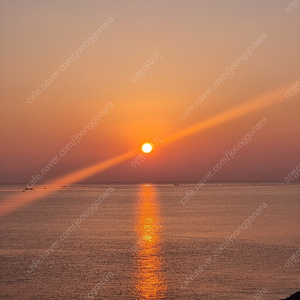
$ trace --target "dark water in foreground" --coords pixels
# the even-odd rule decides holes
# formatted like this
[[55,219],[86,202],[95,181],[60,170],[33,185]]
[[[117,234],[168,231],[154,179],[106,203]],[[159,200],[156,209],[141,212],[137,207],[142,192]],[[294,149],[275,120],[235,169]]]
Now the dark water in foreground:
[[[44,199],[23,207],[0,219],[0,299],[28,300],[33,299],[201,299],[209,300],[220,299],[253,299],[258,292],[262,293],[260,299],[268,300],[284,298],[300,289],[300,259],[292,265],[286,261],[300,248],[299,219],[300,185],[280,186],[224,185],[208,185],[200,190],[183,205],[181,200],[194,185],[181,185],[177,187],[170,185],[85,185],[81,184],[56,191],[58,187],[46,187],[51,192]],[[31,191],[21,192],[21,186],[2,186],[0,188],[0,201],[14,195],[25,199],[34,193],[38,195],[45,187],[41,187]]]

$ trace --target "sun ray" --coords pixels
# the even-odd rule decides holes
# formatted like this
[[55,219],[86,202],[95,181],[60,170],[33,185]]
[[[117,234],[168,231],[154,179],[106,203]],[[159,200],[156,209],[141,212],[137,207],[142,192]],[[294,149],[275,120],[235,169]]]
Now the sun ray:
[[[135,156],[138,152],[134,150],[107,160],[71,173],[46,183],[50,185],[71,184],[77,182],[84,179],[97,173],[105,170],[129,159],[130,158]],[[5,215],[15,210],[38,200],[43,198],[48,195],[56,191],[52,190],[39,190],[35,191],[31,191],[27,193],[20,195],[20,193],[14,195],[4,201],[0,205],[0,217]]]
[[237,118],[245,115],[260,109],[264,108],[281,101],[285,99],[284,97],[284,93],[290,85],[279,88],[271,92],[265,94],[254,99],[253,100],[232,108],[220,113],[192,126],[188,127],[163,139],[164,145],[178,140],[194,134],[201,131],[211,128],[226,122],[231,121]]
[[[199,123],[171,135],[163,139],[163,145],[171,143],[196,133],[219,125],[258,110],[272,105],[278,102],[285,100],[284,95],[290,84],[265,94],[245,103],[218,114]],[[46,184],[72,184],[123,162],[133,157],[139,153],[138,149],[126,153],[85,168],[63,176],[49,182]],[[13,196],[3,201],[0,205],[0,217],[28,204],[43,198],[48,194],[54,192],[52,191],[43,190],[34,192],[26,193],[26,197],[21,197],[20,194]]]

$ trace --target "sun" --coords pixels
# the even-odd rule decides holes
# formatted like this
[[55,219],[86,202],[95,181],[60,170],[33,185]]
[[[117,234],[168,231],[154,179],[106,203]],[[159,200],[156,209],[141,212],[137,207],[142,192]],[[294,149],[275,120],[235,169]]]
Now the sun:
[[153,145],[149,143],[144,143],[141,148],[144,153],[150,153],[153,149]]

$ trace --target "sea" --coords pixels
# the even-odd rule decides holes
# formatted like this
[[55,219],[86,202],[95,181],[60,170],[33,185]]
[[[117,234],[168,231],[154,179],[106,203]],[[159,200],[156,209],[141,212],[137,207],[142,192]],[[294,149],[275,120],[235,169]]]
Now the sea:
[[[195,188],[196,184],[151,184],[82,183],[66,186],[36,185],[34,189],[24,191],[25,185],[15,184],[0,184],[0,209],[11,205],[11,211],[0,217],[0,299],[26,300],[61,299],[148,299],[259,300],[283,299],[300,290],[300,233],[299,229],[300,213],[300,184],[266,183],[214,183]],[[6,199],[17,200],[17,205],[9,203]]]

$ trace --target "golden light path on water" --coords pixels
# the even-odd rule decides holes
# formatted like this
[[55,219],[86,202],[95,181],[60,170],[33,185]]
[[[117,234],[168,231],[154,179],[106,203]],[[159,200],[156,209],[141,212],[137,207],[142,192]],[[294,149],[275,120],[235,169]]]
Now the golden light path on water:
[[[258,110],[272,105],[278,102],[285,100],[284,94],[291,84],[285,86],[274,90],[245,103],[227,110],[205,120],[197,124],[182,130],[167,137],[161,140],[164,142],[160,145],[165,145],[191,135],[196,133],[219,125]],[[107,169],[134,157],[140,153],[140,148],[126,153],[74,172],[46,183],[51,185],[64,184],[66,185],[74,183]],[[31,191],[23,194],[13,195],[0,204],[0,217],[31,203],[43,198],[50,193],[55,191],[43,190]]]
[[135,249],[136,261],[136,271],[134,275],[134,280],[135,294],[136,299],[165,299],[167,288],[167,286],[164,275],[161,252],[161,235],[160,237],[161,226],[159,214],[159,207],[156,196],[156,192],[154,187],[145,185],[141,187],[139,198],[136,226],[135,228],[138,239]]

